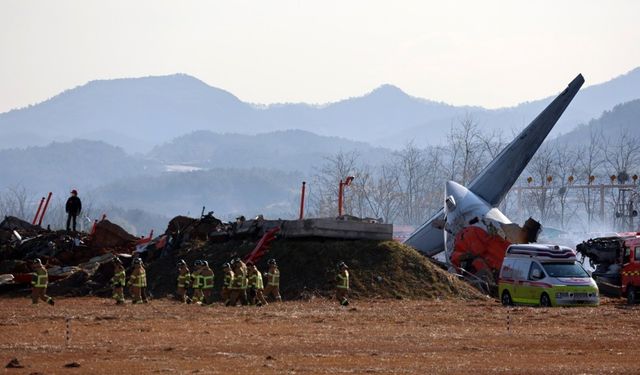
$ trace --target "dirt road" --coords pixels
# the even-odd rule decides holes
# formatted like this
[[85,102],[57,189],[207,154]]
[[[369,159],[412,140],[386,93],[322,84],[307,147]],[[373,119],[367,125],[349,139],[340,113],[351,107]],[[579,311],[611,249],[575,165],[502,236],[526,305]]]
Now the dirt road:
[[[599,308],[504,308],[494,301],[468,302],[457,300],[430,301],[378,300],[356,301],[347,310],[327,300],[273,304],[264,308],[180,305],[168,300],[157,300],[147,305],[114,306],[112,301],[94,298],[59,299],[55,307],[44,305],[32,306],[27,298],[0,298],[0,362],[5,374],[75,374],[160,373],[289,374],[303,373],[338,374],[390,373],[411,374],[446,373],[567,374],[640,373],[640,306],[628,308],[617,301],[607,301]],[[71,317],[71,340],[68,347],[65,342],[65,317]],[[4,369],[4,365],[16,357],[25,368],[20,369]],[[63,367],[74,362],[81,367]]]

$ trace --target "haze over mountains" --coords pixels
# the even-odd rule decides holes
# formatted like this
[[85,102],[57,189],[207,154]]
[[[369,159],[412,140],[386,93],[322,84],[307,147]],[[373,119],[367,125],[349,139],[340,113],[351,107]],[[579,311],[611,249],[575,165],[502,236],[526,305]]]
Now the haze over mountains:
[[[504,139],[510,140],[512,131],[529,123],[552,98],[547,98],[508,108],[490,110],[478,107],[459,107],[413,97],[390,85],[384,85],[363,96],[324,105],[288,104],[261,106],[243,102],[228,92],[207,85],[193,77],[180,74],[171,76],[95,81],[64,92],[42,103],[0,114],[0,163],[4,166],[0,181],[0,194],[9,187],[25,186],[32,204],[48,190],[61,200],[74,187],[95,206],[108,207],[131,224],[128,228],[135,233],[137,226],[148,231],[149,222],[160,223],[176,214],[198,214],[203,204],[226,220],[240,214],[252,215],[260,213],[278,217],[295,216],[300,181],[309,179],[328,157],[342,151],[356,151],[368,165],[380,165],[391,157],[395,148],[400,148],[412,140],[417,146],[442,145],[452,125],[468,115],[484,129],[504,131]],[[640,138],[640,67],[608,82],[583,89],[567,109],[555,129],[556,141],[572,143],[587,141],[592,130],[618,134],[625,129]],[[572,77],[567,77],[567,82],[558,82],[558,90],[562,90]],[[176,165],[192,172],[175,173]]]
[[[22,147],[47,144],[52,141],[66,141],[77,138],[103,141],[123,148],[129,152],[145,152],[162,143],[169,142],[174,138],[199,130],[250,135],[281,130],[300,129],[327,136],[337,136],[369,143],[375,146],[399,148],[412,139],[419,145],[443,143],[451,125],[468,114],[484,128],[501,130],[508,133],[527,124],[573,77],[557,84],[558,90],[547,98],[521,104],[515,107],[491,110],[479,107],[455,106],[410,96],[397,87],[385,84],[363,96],[323,105],[295,104],[283,104],[260,106],[243,102],[229,92],[210,86],[195,78],[184,74],[167,76],[93,81],[85,85],[68,90],[42,103],[0,114],[0,148]],[[562,117],[554,130],[554,134],[565,133],[621,103],[640,98],[640,67],[610,81],[583,89]],[[508,87],[486,87],[487,91],[499,89],[509,91]]]

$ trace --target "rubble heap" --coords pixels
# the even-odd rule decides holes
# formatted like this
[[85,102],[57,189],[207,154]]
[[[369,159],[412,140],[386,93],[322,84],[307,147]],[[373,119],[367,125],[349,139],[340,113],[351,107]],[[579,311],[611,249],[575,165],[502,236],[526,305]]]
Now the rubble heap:
[[[234,258],[244,258],[253,251],[262,236],[273,228],[261,216],[251,221],[240,217],[235,223],[223,223],[210,213],[198,219],[179,216],[171,220],[165,233],[154,239],[139,239],[107,220],[98,223],[91,234],[72,235],[64,231],[48,231],[15,218],[6,218],[0,225],[0,284],[10,282],[7,274],[13,275],[15,283],[28,282],[12,289],[27,288],[29,277],[28,260],[38,257],[46,264],[50,277],[49,294],[74,296],[87,295],[109,296],[111,292],[109,282],[114,270],[112,260],[117,256],[122,260],[128,273],[132,258],[139,257],[145,261],[150,295],[157,298],[171,295],[175,290],[177,273],[176,262],[184,258],[190,266],[198,259],[207,260],[216,274],[214,298],[218,298],[222,280],[222,265]],[[353,297],[382,298],[476,298],[480,296],[476,290],[440,268],[411,248],[393,241],[320,239],[316,238],[294,239],[281,237],[272,242],[267,252],[256,264],[264,272],[268,258],[276,258],[281,272],[281,293],[286,300],[332,295],[335,285],[334,278],[338,261],[345,261],[350,267],[352,293]],[[22,239],[16,239],[15,230]]]

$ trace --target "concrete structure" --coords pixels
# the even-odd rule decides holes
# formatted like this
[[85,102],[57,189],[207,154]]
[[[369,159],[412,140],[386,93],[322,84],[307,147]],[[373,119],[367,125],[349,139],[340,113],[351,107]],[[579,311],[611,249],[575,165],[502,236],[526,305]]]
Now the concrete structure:
[[354,240],[392,240],[393,232],[393,225],[368,222],[357,220],[345,220],[334,218],[313,218],[315,219],[293,220],[265,220],[262,224],[262,233],[276,226],[280,226],[281,229],[278,235],[284,238],[324,238]]

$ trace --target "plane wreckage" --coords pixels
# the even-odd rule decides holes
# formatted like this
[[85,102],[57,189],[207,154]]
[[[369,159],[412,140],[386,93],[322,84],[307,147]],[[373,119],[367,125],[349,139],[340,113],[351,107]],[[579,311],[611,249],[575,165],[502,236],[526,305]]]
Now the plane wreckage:
[[435,256],[444,252],[445,262],[451,271],[464,274],[472,279],[481,280],[490,285],[495,283],[506,249],[510,244],[535,242],[541,227],[539,223],[532,219],[527,220],[523,227],[513,223],[497,208],[541,145],[558,120],[584,83],[583,75],[578,75],[561,94],[556,97],[501,153],[466,187],[452,181],[446,182],[444,207],[417,229],[405,242],[427,256]]

